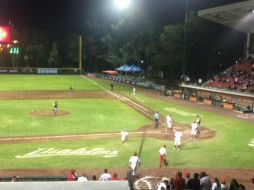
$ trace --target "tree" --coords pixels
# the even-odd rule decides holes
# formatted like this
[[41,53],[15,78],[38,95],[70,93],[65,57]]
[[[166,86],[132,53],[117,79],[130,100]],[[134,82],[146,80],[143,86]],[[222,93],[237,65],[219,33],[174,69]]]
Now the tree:
[[165,78],[169,81],[173,82],[179,80],[181,73],[182,64],[184,64],[184,54],[183,33],[183,25],[179,24],[180,25],[171,25],[165,26],[163,31],[160,36],[160,47],[159,45],[160,50],[158,54],[155,57],[157,70],[159,69],[163,71]]
[[49,54],[48,63],[49,63],[49,67],[56,67],[54,68],[60,67],[60,58],[58,50],[58,46],[56,42],[54,41],[52,44],[52,48]]
[[47,31],[32,30],[28,29],[24,29],[19,33],[20,39],[20,47],[21,51],[20,52],[21,56],[20,57],[22,58],[21,63],[23,66],[30,67],[41,67],[46,66],[48,52],[49,42],[49,36]]

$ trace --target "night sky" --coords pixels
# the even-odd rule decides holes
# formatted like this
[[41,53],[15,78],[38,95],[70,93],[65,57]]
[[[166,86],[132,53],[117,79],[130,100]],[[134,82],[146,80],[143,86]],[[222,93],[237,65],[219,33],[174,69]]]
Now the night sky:
[[[131,12],[121,12],[114,7],[113,0],[0,0],[0,25],[8,24],[9,20],[17,29],[26,28],[44,29],[54,32],[79,32],[86,19],[95,20],[99,22],[110,23],[119,18],[124,14],[131,14]],[[133,0],[132,7],[128,8],[133,10],[134,6],[140,13],[148,19],[151,19],[163,24],[182,22],[184,18],[185,10],[185,0]],[[195,11],[202,9],[221,5],[229,3],[239,2],[239,0],[190,0],[190,10]]]

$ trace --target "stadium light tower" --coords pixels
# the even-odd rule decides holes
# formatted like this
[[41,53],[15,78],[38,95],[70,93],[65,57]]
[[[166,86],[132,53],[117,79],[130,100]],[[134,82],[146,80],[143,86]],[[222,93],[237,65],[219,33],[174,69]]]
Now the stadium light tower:
[[186,73],[187,57],[187,37],[186,26],[188,21],[189,5],[189,0],[185,0],[185,14],[184,29],[184,61],[182,69],[182,75],[185,75]]
[[114,0],[115,7],[120,10],[124,10],[128,8],[131,4],[131,0]]

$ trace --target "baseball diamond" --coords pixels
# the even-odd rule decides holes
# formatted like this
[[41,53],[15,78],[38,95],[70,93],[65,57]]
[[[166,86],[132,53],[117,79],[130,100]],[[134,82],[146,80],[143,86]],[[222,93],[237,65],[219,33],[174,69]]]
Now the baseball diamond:
[[[133,89],[129,85],[115,84],[114,92],[108,89],[110,82],[99,79],[76,76],[76,78],[85,90],[79,90],[79,85],[72,91],[61,89],[59,91],[43,89],[42,91],[35,90],[9,91],[4,91],[0,93],[2,112],[2,132],[0,140],[1,166],[0,175],[20,175],[65,175],[66,171],[74,167],[80,173],[84,168],[87,173],[99,174],[100,168],[107,167],[124,177],[128,168],[128,157],[135,151],[139,151],[140,138],[145,138],[142,143],[141,166],[137,171],[137,175],[141,178],[135,183],[137,188],[155,188],[161,176],[170,177],[178,170],[187,171],[195,171],[206,170],[212,177],[219,173],[226,178],[229,171],[240,180],[248,184],[244,179],[242,171],[244,167],[244,173],[249,175],[253,172],[251,159],[254,154],[250,145],[253,140],[250,132],[252,124],[244,118],[238,117],[238,113],[224,111],[163,96],[157,91],[149,89],[138,88],[139,93],[134,96],[127,93]],[[199,135],[196,142],[191,141],[191,124],[197,113],[202,118],[202,122]],[[167,157],[169,165],[158,170],[158,148],[163,144],[167,145]],[[177,152],[173,151],[174,129],[181,129],[183,136],[181,149]],[[235,155],[232,150],[241,148],[245,150],[245,157],[232,165],[228,160],[235,159]],[[160,113],[159,126],[158,130],[153,128],[153,116],[156,109]],[[173,131],[167,130],[166,116],[170,110],[173,120]],[[125,128],[128,132],[128,140],[122,145],[120,131]],[[59,112],[55,117],[51,107],[54,100],[59,101]],[[232,136],[242,139],[240,144],[231,140]],[[91,90],[84,88],[85,84],[94,85]],[[102,156],[106,153],[115,152],[114,156]],[[219,145],[219,152],[214,152]],[[227,161],[222,157],[227,154]],[[227,145],[220,147],[223,143]],[[79,80],[83,81],[82,85]],[[228,125],[224,124],[225,120]],[[64,77],[68,80],[68,76]]]

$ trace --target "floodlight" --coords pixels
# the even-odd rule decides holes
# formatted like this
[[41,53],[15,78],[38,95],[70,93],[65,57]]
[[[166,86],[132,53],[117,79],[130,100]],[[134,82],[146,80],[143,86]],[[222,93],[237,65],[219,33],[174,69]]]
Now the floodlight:
[[115,2],[115,7],[120,10],[123,10],[129,7],[131,3],[131,0],[117,0],[113,1]]

